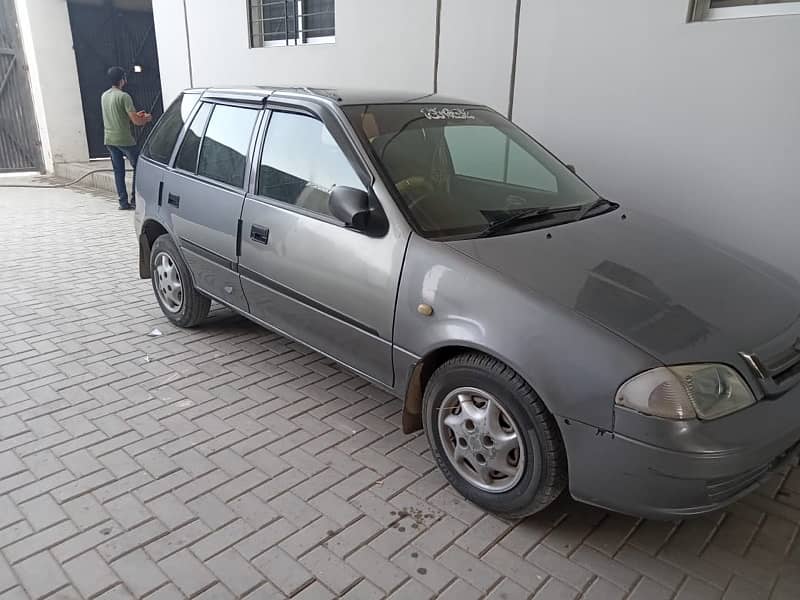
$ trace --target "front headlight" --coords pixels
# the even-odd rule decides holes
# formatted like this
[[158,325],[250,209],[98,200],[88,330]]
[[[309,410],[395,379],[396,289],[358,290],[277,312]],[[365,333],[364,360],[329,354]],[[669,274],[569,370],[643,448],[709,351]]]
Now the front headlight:
[[715,419],[742,409],[755,403],[755,399],[748,386],[738,373],[730,367],[719,364],[699,364],[656,368],[633,377],[620,387],[615,398],[616,404],[650,415],[671,419],[682,420],[697,418],[705,420]]

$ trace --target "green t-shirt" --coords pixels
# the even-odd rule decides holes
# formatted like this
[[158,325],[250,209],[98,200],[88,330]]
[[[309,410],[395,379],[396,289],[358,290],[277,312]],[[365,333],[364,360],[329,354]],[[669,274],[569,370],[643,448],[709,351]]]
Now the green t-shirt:
[[132,146],[136,143],[131,131],[131,124],[129,113],[135,112],[134,104],[130,95],[119,89],[113,87],[102,94],[101,100],[104,129],[104,144],[116,146]]

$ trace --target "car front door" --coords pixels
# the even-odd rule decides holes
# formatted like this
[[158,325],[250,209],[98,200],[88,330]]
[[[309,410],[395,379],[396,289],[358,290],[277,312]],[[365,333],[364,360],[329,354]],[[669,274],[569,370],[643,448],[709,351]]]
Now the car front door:
[[243,310],[248,309],[237,271],[237,249],[238,229],[249,165],[248,161],[254,130],[260,114],[258,108],[203,102],[195,113],[192,123],[185,133],[172,170],[165,178],[161,209],[175,236],[190,269],[196,287],[214,297]]
[[[256,180],[245,200],[243,212],[240,269],[242,285],[253,316],[385,385],[393,384],[391,341],[395,301],[407,237],[390,227],[379,236],[372,236],[347,228],[331,215],[328,204],[331,189],[338,184],[370,191],[370,179],[341,130],[333,126],[338,143],[328,128],[316,115],[274,110],[264,127],[266,134],[256,160]],[[381,207],[373,197],[377,211]]]

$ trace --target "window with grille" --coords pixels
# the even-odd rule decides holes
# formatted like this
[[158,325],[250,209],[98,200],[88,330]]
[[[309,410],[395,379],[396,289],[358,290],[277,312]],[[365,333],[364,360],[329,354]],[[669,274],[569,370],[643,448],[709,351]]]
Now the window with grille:
[[690,20],[696,21],[771,16],[795,14],[800,14],[800,0],[694,0],[690,13]]
[[250,47],[297,45],[321,43],[331,43],[335,41],[335,0],[249,0],[249,13]]

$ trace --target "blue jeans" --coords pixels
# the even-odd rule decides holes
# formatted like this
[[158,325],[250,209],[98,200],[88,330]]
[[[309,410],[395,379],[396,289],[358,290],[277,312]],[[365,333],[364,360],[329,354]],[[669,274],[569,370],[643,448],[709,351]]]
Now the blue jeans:
[[125,178],[125,165],[124,158],[127,158],[133,170],[133,188],[131,197],[132,199],[131,203],[135,203],[135,188],[136,166],[139,154],[139,150],[136,145],[130,146],[112,146],[107,146],[109,151],[113,168],[116,188],[120,206],[126,206],[129,204]]

